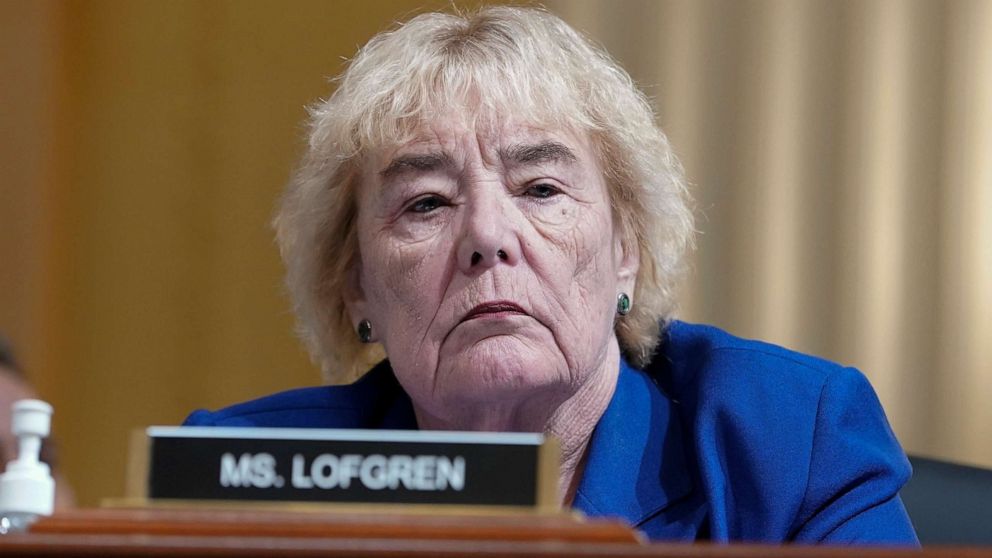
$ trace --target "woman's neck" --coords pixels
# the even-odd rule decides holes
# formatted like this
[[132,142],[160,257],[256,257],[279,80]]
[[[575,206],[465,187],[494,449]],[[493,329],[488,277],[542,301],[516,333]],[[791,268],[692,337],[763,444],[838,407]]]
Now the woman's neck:
[[559,440],[561,451],[559,485],[559,490],[564,506],[570,505],[581,479],[583,467],[592,433],[610,402],[616,386],[620,360],[619,349],[614,341],[610,346],[600,368],[575,394],[560,405],[547,422],[544,432],[555,437]]
[[592,433],[612,398],[619,373],[620,353],[615,338],[609,344],[592,373],[585,375],[587,381],[569,393],[532,397],[520,404],[498,408],[488,404],[483,414],[466,408],[464,413],[453,413],[446,418],[435,417],[414,406],[419,427],[424,430],[451,430],[529,432],[542,432],[556,438],[560,445],[560,462],[559,493],[565,506],[570,505],[581,478],[582,467]]

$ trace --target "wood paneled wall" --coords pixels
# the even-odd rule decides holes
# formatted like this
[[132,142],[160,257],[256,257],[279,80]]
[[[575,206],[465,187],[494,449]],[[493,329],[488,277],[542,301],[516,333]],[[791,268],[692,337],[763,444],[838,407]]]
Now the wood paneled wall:
[[282,286],[282,270],[269,225],[274,205],[301,150],[305,106],[332,91],[328,81],[369,37],[416,10],[447,7],[447,2],[372,2],[178,1],[174,2],[93,0],[84,2],[0,3],[2,138],[0,153],[0,278],[0,327],[17,343],[29,374],[56,409],[55,430],[61,442],[63,463],[83,505],[122,493],[127,434],[131,428],[178,423],[194,407],[216,407],[279,390],[320,383],[320,378],[293,334],[293,320]]
[[693,258],[694,275],[686,286],[683,316],[860,367],[872,382],[904,447],[913,452],[992,467],[992,265],[992,2],[985,0],[872,0],[852,3],[827,0],[630,0],[618,6],[593,0],[562,0],[551,4],[563,17],[604,43],[655,100],[660,120],[684,163],[698,203],[699,248]]
[[[331,91],[327,80],[373,34],[416,10],[448,7],[444,1],[156,1],[94,0],[75,2],[0,1],[0,330],[12,338],[41,394],[54,403],[64,466],[84,505],[122,493],[127,431],[152,424],[175,424],[195,407],[215,407],[288,388],[321,381],[296,339],[269,222],[275,202],[301,149],[304,106]],[[992,94],[991,4],[980,0],[867,2],[670,0],[614,2],[554,2],[551,8],[607,46],[649,92],[696,189],[701,234],[684,315],[861,366],[875,383],[902,439],[914,451],[991,465],[989,385],[992,371],[992,216],[990,165]]]

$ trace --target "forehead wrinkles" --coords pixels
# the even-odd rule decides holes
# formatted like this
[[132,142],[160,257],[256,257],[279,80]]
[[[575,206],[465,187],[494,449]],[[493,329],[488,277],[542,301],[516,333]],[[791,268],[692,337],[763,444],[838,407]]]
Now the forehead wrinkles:
[[499,155],[504,134],[491,127],[473,127],[456,120],[452,122],[427,123],[419,128],[415,136],[408,140],[392,147],[378,150],[373,164],[380,175],[387,179],[395,162],[406,162],[415,163],[422,159],[426,162],[434,162],[433,166],[450,166],[462,172],[477,159],[487,166],[493,166],[499,163]]
[[495,106],[473,99],[440,99],[440,106],[432,106],[421,111],[418,116],[403,117],[403,124],[394,126],[396,133],[391,136],[382,136],[379,141],[367,143],[365,151],[392,151],[398,148],[436,139],[440,133],[450,133],[460,131],[473,131],[480,138],[512,137],[517,134],[506,134],[515,130],[526,135],[547,135],[580,137],[585,135],[590,128],[580,122],[574,122],[557,117],[545,110],[541,112],[530,110],[518,103],[499,104]]

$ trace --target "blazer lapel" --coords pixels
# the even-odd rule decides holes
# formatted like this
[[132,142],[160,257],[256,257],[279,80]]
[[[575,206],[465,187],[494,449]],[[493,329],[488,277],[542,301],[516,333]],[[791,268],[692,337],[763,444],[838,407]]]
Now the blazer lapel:
[[573,507],[591,516],[607,516],[621,518],[643,531],[652,539],[694,540],[705,517],[705,506],[700,497],[692,498],[694,484],[686,465],[681,424],[673,404],[646,374],[630,367],[622,360],[616,389],[611,401],[595,429],[590,440],[582,479],[577,490]]

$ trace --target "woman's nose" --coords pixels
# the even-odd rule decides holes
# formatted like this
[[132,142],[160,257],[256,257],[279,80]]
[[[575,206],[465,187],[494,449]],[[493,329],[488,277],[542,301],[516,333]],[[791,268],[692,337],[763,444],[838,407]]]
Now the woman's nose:
[[469,274],[490,268],[500,263],[514,265],[519,257],[519,242],[514,225],[496,200],[479,201],[469,202],[469,207],[464,219],[457,257],[459,266],[464,273]]

